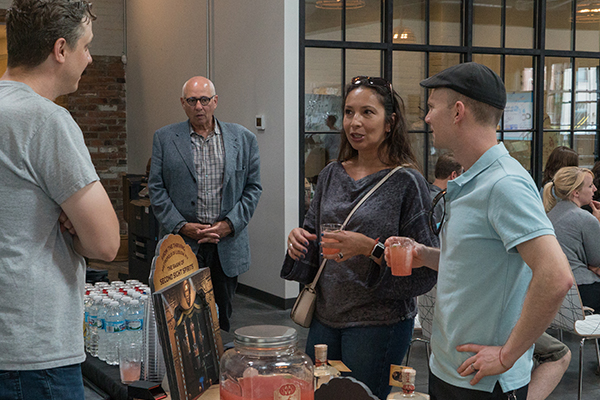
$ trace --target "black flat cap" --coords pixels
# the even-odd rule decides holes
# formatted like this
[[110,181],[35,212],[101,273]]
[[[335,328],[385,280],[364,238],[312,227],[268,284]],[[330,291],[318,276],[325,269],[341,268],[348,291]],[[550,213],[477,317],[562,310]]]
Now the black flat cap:
[[472,99],[488,104],[496,108],[503,110],[506,104],[506,92],[504,84],[499,76],[489,68],[483,65],[473,62],[469,62],[456,65],[448,68],[431,77],[420,82],[420,85],[426,88],[435,88],[444,87],[449,88]]

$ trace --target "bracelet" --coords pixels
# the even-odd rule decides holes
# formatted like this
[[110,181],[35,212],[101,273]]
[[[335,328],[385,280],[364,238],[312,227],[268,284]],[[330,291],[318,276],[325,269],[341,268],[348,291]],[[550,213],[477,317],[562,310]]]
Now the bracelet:
[[499,361],[502,367],[506,369],[507,370],[511,369],[507,367],[503,364],[502,359],[502,353],[503,347],[500,348],[499,357]]

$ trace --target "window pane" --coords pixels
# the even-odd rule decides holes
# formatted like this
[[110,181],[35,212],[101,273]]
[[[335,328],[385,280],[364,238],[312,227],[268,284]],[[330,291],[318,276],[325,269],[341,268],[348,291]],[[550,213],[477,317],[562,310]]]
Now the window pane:
[[392,83],[395,90],[399,93],[403,100],[405,105],[407,125],[410,131],[424,131],[426,127],[423,119],[425,115],[425,91],[420,87],[419,82],[424,79],[426,58],[425,53],[413,52],[405,52],[395,51],[393,57],[393,76]]
[[577,0],[576,23],[576,50],[581,51],[600,51],[600,16],[598,12],[600,5],[598,2],[591,2],[588,0]]
[[571,43],[572,37],[571,32],[572,10],[572,0],[564,0],[566,1],[554,2],[547,2],[546,15],[546,34],[545,41],[547,49],[562,50],[571,50]]
[[572,71],[571,66],[570,59],[566,58],[553,58],[547,57],[545,64],[544,110],[545,110],[544,118],[549,117],[549,124],[552,129],[570,129],[571,123],[571,76]]
[[430,44],[439,45],[460,45],[462,36],[461,33],[461,1],[431,0],[430,3]]
[[394,0],[393,11],[394,20],[393,21],[393,43],[410,43],[425,44],[426,36],[426,25],[425,21],[426,3],[422,1],[406,0]]
[[[346,14],[346,41],[352,41],[381,42],[382,38],[381,10],[382,0],[361,0],[356,3],[364,3],[363,7],[352,9],[347,9]],[[347,7],[352,3],[347,0]]]
[[328,49],[306,48],[305,57],[305,132],[317,132],[330,131],[325,122],[328,115],[334,115],[341,116],[342,96],[341,49]]
[[581,59],[576,59],[576,86],[575,109],[575,129],[597,129],[597,101],[598,83],[597,79],[599,62],[598,59]]
[[511,139],[507,139],[506,133],[505,136],[504,145],[509,152],[511,156],[521,163],[521,164],[527,171],[531,173],[531,139],[532,135],[531,132],[521,132],[521,138]]
[[422,132],[413,133],[408,134],[412,149],[418,163],[418,167],[424,172],[425,159],[425,155],[424,151],[425,145],[425,140],[426,134]]
[[[308,178],[316,177],[324,166],[328,163],[337,159],[340,141],[340,133],[325,133],[323,134],[305,134],[305,176]],[[341,130],[341,120],[339,126]]]
[[[534,109],[533,94],[533,61],[532,57],[524,56],[506,56],[505,61],[505,84],[507,92],[507,104],[504,114],[504,130],[533,130],[533,124]],[[511,133],[505,132],[505,139],[522,133]]]
[[2,24],[0,24],[0,77],[5,72],[7,65],[7,47],[6,30],[6,26]]
[[597,136],[596,132],[575,132],[574,139],[574,149],[579,155],[579,166],[591,169],[594,164],[594,156]]
[[545,131],[543,138],[543,165],[542,170],[545,170],[547,161],[549,156],[553,150],[557,147],[562,146],[570,147],[570,139],[569,141],[570,133],[568,132],[549,132]]
[[473,46],[492,47],[501,47],[501,34],[502,36],[501,22],[502,0],[490,0],[483,2],[475,2],[473,8]]
[[430,53],[429,62],[429,76],[432,76],[441,71],[451,66],[456,65],[460,63],[460,54],[452,53]]
[[341,9],[327,9],[317,8],[317,0],[305,0],[305,11],[306,15],[305,22],[305,38],[308,40],[342,40],[342,28],[341,30],[342,13]]
[[509,48],[533,48],[534,42],[534,11],[533,2],[525,2],[518,0],[511,2],[507,2],[507,4],[513,3],[511,7],[507,6],[505,19],[506,23],[506,31],[505,46]]
[[382,76],[381,67],[381,52],[377,50],[346,50],[346,82],[349,83],[352,77],[361,75],[366,76],[372,76],[377,77]]
[[501,64],[502,60],[500,55],[486,54],[473,54],[473,61],[484,65],[490,68],[500,76],[501,74]]

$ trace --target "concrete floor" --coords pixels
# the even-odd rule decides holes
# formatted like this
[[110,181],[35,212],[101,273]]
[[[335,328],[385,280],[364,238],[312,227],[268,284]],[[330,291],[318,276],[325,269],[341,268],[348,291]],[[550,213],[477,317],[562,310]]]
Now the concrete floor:
[[[234,310],[231,322],[231,332],[238,328],[250,325],[267,324],[291,326],[297,329],[299,337],[299,348],[304,350],[308,330],[293,323],[289,317],[289,310],[282,310],[240,294],[235,296],[233,308]],[[547,399],[551,400],[577,400],[579,352],[579,340],[576,336],[564,333],[564,342],[570,347],[572,354],[571,364],[556,389]],[[593,341],[586,341],[584,348],[583,393],[582,400],[600,399],[600,377],[594,373],[598,365]],[[413,346],[410,357],[410,364],[417,372],[416,390],[427,394],[427,376],[426,351],[424,343],[416,342]],[[224,332],[222,338],[224,343],[232,342],[233,338],[232,334]],[[557,332],[549,331],[552,335]]]

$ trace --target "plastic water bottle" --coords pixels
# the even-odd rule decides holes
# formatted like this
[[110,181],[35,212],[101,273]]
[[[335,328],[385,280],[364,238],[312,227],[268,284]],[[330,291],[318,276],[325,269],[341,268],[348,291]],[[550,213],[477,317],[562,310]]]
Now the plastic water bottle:
[[106,323],[106,345],[107,343],[106,360],[107,364],[112,365],[118,365],[118,347],[121,341],[121,336],[125,326],[125,321],[121,313],[121,310],[118,301],[112,301],[106,315],[105,321]]
[[89,323],[89,311],[93,304],[93,299],[87,291],[84,300],[84,337],[85,351],[90,352],[89,345],[90,334]]
[[102,303],[100,307],[100,311],[98,313],[98,358],[103,361],[106,361],[106,352],[107,348],[106,337],[107,339],[106,330],[106,314],[112,300],[108,298],[103,298]]
[[97,357],[98,347],[98,313],[100,308],[101,300],[101,296],[93,296],[93,303],[89,309],[88,322],[89,336],[88,343],[89,343],[88,347],[90,355]]
[[128,342],[137,344],[141,347],[143,343],[144,315],[144,309],[142,305],[139,301],[134,299],[130,303],[129,311],[127,315],[128,337]]

